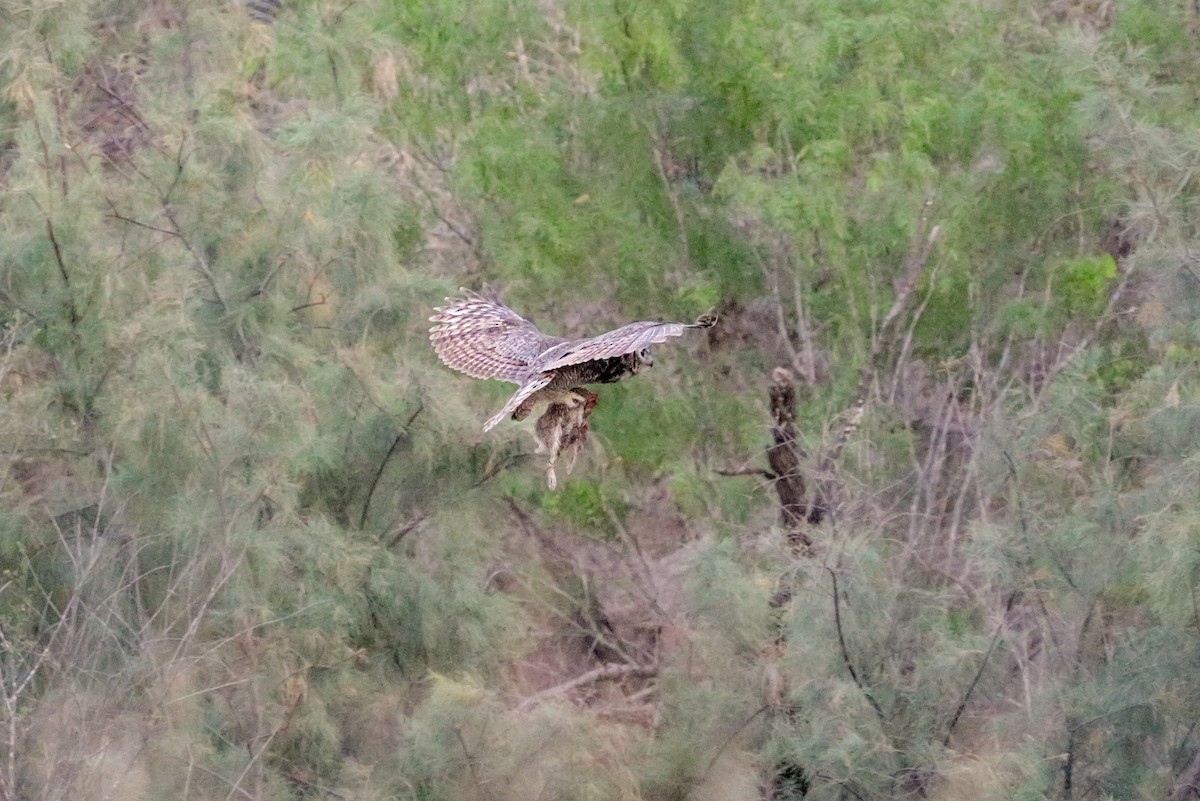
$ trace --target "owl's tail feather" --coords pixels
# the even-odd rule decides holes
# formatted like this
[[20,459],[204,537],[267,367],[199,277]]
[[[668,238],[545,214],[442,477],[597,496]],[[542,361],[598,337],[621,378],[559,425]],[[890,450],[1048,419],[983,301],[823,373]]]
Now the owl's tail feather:
[[483,431],[485,432],[489,431],[505,418],[508,412],[507,407],[499,413],[488,419],[483,426]]
[[511,414],[527,399],[550,383],[552,376],[542,373],[536,378],[523,384],[504,406],[499,413],[488,419],[483,428],[484,433],[493,428],[507,416]]

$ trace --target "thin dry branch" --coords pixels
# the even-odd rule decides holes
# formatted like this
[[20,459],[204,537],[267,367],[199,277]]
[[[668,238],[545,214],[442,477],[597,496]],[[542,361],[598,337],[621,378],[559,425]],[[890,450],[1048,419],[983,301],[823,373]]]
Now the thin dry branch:
[[519,711],[526,711],[548,698],[606,679],[620,679],[629,677],[640,678],[655,678],[658,674],[658,667],[634,664],[607,664],[589,671],[574,678],[525,698],[517,707]]
[[885,342],[884,334],[888,333],[891,326],[908,304],[910,298],[925,268],[933,246],[940,232],[938,224],[929,229],[929,212],[934,202],[932,196],[925,198],[906,260],[904,274],[895,287],[896,294],[893,304],[879,326],[874,357]]
[[1200,798],[1200,751],[1198,751],[1193,759],[1177,781],[1173,791],[1168,797],[1168,801],[1193,801]]
[[65,262],[61,246],[57,237],[56,231],[51,219],[48,214],[45,221],[48,238],[51,244],[55,259],[67,296],[68,320],[72,326],[77,325],[80,319],[71,286],[70,277]]
[[863,694],[865,698],[876,713],[881,722],[885,720],[885,715],[881,706],[859,678],[858,673],[850,656],[844,635],[841,614],[839,590],[836,571],[832,568],[826,567],[832,579],[832,584],[835,624],[843,661],[853,681]]
[[[640,580],[635,582],[653,609],[660,614],[664,614],[658,603],[658,592],[654,582],[653,573],[637,541],[631,534],[612,508],[601,499],[601,506],[626,548],[636,557],[637,563],[641,570]],[[631,575],[636,571],[631,570]]]
[[[80,604],[82,588],[87,578],[77,572],[71,595],[64,605],[44,644],[32,655],[14,645],[0,627],[0,652],[6,656],[0,662],[0,701],[4,708],[6,743],[4,773],[0,778],[0,799],[18,798],[17,748],[21,738],[19,724],[22,719],[21,708],[26,692],[39,676]],[[0,592],[9,587],[7,583],[0,588]]]
[[171,196],[183,177],[186,162],[190,154],[185,154],[186,138],[181,138],[175,157],[175,173],[171,183],[160,199],[160,208],[172,227],[171,232],[181,243],[192,259],[194,268],[207,282],[215,300],[224,313],[228,313],[229,308],[219,289],[216,277],[206,259],[192,244],[185,234],[176,216],[171,201]]
[[701,778],[704,778],[708,776],[717,762],[733,740],[751,724],[756,719],[771,708],[769,704],[763,704],[744,720],[723,742],[709,762]]
[[[796,322],[796,334],[800,342],[800,376],[810,386],[817,384],[817,364],[815,339],[807,309],[804,303],[804,295],[798,269],[793,271],[793,304],[795,308]],[[814,292],[819,284],[819,280],[813,284]],[[819,234],[814,234],[815,239],[819,242]]]
[[995,631],[988,648],[981,660],[977,671],[949,722],[942,742],[943,747],[948,747],[954,730],[967,706],[973,693],[979,682],[1006,626],[1008,617],[1020,593],[1015,591],[1008,596],[1002,618]]
[[410,519],[389,531],[385,547],[391,549],[395,547],[409,534],[418,529],[429,518],[429,513],[425,511],[419,511]]
[[472,483],[472,488],[477,488],[485,484],[507,469],[535,455],[531,452],[524,451],[513,453],[506,452],[499,454],[493,450],[484,466],[484,472]]
[[892,306],[879,324],[873,337],[871,356],[868,364],[861,371],[852,404],[842,414],[842,423],[832,445],[825,450],[819,463],[817,473],[823,477],[817,493],[824,506],[832,506],[833,486],[829,477],[844,447],[861,424],[872,387],[879,383],[886,353],[894,351],[903,354],[903,336],[898,348],[892,337],[893,325],[907,307],[926,267],[940,230],[938,224],[930,227],[929,214],[933,204],[933,197],[928,195],[922,206],[906,260],[902,278],[895,284],[895,296]]
[[413,424],[425,408],[423,401],[419,401],[416,408],[405,422],[400,433],[396,435],[390,447],[378,467],[369,486],[360,516],[359,529],[363,529],[367,520],[372,499],[379,482],[388,463],[400,445],[410,440],[410,430]]
[[[778,276],[774,270],[770,269],[756,249],[751,249],[762,271],[767,278],[772,298],[778,337],[788,353],[793,369],[810,384],[815,383],[815,372],[812,368],[813,359],[802,360],[800,353],[792,343],[786,318]],[[795,288],[797,292],[796,302],[797,306],[797,336],[808,345],[806,350],[811,357],[811,335],[806,331],[801,331],[805,322],[802,316],[797,281]]]
[[81,319],[75,301],[70,275],[63,252],[50,211],[41,204],[33,194],[26,195],[44,218],[47,238],[51,246],[57,268],[66,296],[66,304],[68,315],[68,320],[72,327],[76,326]]
[[719,468],[714,471],[717,475],[728,477],[749,476],[754,476],[763,478],[769,481],[773,481],[778,477],[768,470],[758,468],[742,467],[740,468]]
[[[552,603],[541,603],[538,588],[543,588],[560,597],[566,608],[574,608],[579,605],[579,597],[562,589],[553,580],[535,579],[536,585],[517,572],[509,571],[513,579],[530,593],[530,597],[539,601],[539,609],[578,631],[619,656],[632,666],[640,661],[629,653],[622,642],[602,632],[593,615],[582,615],[578,618],[566,612],[560,605]],[[515,500],[508,498],[506,502],[518,525],[526,535],[538,542],[540,547],[565,563],[573,563],[573,556],[562,548],[538,526],[530,515]],[[583,580],[585,590],[588,585],[587,572],[577,570],[576,576]]]

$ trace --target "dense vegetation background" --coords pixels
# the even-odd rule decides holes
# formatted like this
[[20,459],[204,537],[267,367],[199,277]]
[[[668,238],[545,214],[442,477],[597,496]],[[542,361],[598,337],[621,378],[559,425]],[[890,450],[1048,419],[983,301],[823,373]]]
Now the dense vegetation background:
[[[1072,799],[1197,797],[1200,763],[1200,12],[1190,0],[654,0],[289,1],[282,3],[3,0],[0,24],[0,799]],[[548,493],[526,423],[479,431],[507,393],[440,367],[425,339],[429,310],[457,287],[486,283],[554,334],[587,335],[631,319],[722,314],[719,328],[661,352],[652,372],[603,391],[585,456],[564,488]],[[767,389],[794,387],[796,448],[785,424]],[[784,484],[806,505],[779,513]]]

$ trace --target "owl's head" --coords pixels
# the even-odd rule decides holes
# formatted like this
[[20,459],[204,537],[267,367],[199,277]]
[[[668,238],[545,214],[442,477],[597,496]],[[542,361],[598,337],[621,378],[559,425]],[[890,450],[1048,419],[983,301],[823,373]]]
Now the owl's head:
[[640,372],[644,368],[652,367],[654,363],[653,357],[649,347],[640,349],[636,352],[633,369],[634,373]]

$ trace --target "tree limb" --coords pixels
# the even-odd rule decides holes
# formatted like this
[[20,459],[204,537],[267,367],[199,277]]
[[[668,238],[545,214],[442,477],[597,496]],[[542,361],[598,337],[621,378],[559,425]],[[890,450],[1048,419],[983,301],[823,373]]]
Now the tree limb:
[[405,423],[402,431],[395,437],[393,442],[377,469],[369,486],[360,517],[359,529],[362,529],[365,525],[373,495],[386,466],[400,445],[409,439],[409,430],[414,422],[424,409],[424,402],[419,402],[416,408]]
[[74,298],[69,275],[53,223],[48,214],[45,221],[48,238],[51,244],[55,259],[61,279],[67,294],[67,301],[68,319],[73,328],[80,320]]
[[729,477],[746,476],[757,476],[772,481],[778,478],[775,474],[767,470],[759,468],[744,467],[740,468],[719,468],[714,471],[717,475]]
[[646,678],[655,678],[658,674],[658,667],[633,664],[614,664],[603,665],[553,687],[538,692],[524,699],[518,706],[518,711],[526,711],[546,699],[592,683],[607,679],[618,679],[627,677]]
[[[872,387],[878,380],[883,368],[885,353],[891,349],[891,331],[894,323],[908,305],[913,292],[919,283],[940,230],[938,225],[929,226],[929,213],[933,203],[933,196],[929,195],[924,201],[905,262],[904,273],[895,286],[896,294],[892,305],[874,333],[869,363],[862,368],[852,404],[842,413],[842,424],[833,443],[822,455],[817,470],[818,475],[825,477],[829,476],[845,445],[861,424]],[[833,493],[832,482],[827,478],[823,478],[817,495],[822,499],[821,506],[828,507]]]
[[948,747],[953,731],[966,707],[973,692],[982,676],[992,654],[1007,624],[1007,616],[1012,609],[1020,593],[1015,591],[1009,594],[1004,611],[1004,617],[998,625],[987,650],[981,660],[977,671],[949,723],[942,743],[943,747]]
[[882,723],[885,719],[885,715],[880,705],[860,679],[849,654],[843,631],[840,609],[839,591],[836,573],[833,568],[825,567],[832,579],[832,585],[834,606],[835,624],[843,661],[852,679],[876,713]]

